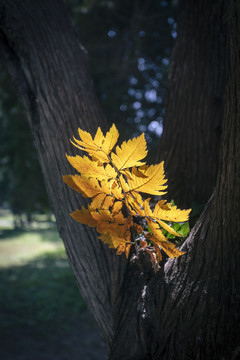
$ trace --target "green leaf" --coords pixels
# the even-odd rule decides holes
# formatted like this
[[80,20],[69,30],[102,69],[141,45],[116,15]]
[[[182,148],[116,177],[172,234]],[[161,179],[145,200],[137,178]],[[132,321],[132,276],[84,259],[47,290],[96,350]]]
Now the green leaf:
[[180,227],[179,230],[177,230],[180,235],[185,238],[188,236],[190,230],[189,226],[189,222],[186,222],[180,225],[179,223]]
[[[147,223],[147,228],[149,233],[153,234],[153,233],[149,225]],[[164,231],[165,231],[165,230],[164,229]],[[166,231],[166,233],[167,233],[167,232]]]
[[175,235],[168,233],[167,234],[167,238],[170,239],[174,239],[177,237]]
[[181,229],[181,225],[178,223],[173,223],[172,226],[175,231],[179,232],[179,229]]
[[162,232],[164,236],[167,236],[168,232],[164,229],[162,229]]

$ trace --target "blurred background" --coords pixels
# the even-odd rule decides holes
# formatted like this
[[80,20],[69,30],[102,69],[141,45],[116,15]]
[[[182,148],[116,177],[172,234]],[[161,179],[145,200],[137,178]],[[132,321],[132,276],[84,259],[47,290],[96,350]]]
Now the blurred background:
[[[50,209],[39,165],[26,118],[7,73],[0,67],[0,305],[0,358],[6,360],[79,359],[85,360],[96,359],[106,359],[106,351],[93,321],[79,292],[74,278],[68,264],[63,244],[57,233],[53,214]],[[121,140],[136,136],[144,131],[153,159],[161,137],[166,103],[166,89],[171,53],[177,34],[178,0],[114,0],[65,0],[81,42],[89,53],[90,66],[100,100],[109,123],[116,123],[121,135]]]

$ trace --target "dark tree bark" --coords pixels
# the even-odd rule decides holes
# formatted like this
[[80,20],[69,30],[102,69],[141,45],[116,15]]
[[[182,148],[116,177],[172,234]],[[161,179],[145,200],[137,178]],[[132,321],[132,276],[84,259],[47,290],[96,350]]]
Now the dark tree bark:
[[[113,334],[113,323],[111,307],[111,303],[114,299],[117,284],[121,282],[123,264],[108,252],[96,238],[95,233],[85,227],[78,226],[70,219],[69,214],[73,209],[79,207],[79,199],[67,189],[62,180],[62,175],[72,172],[66,161],[65,153],[71,153],[72,149],[69,142],[78,127],[84,128],[92,132],[96,130],[98,125],[105,126],[104,116],[98,102],[88,68],[86,52],[79,42],[67,16],[65,7],[60,1],[30,1],[2,1],[0,5],[1,41],[2,59],[11,75],[27,113],[49,196],[50,202],[57,219],[58,230],[65,243],[67,252],[75,274],[79,281],[81,290],[101,327],[101,332],[105,340],[110,344]],[[102,281],[98,284],[98,277],[101,273]],[[107,300],[110,290],[110,285],[112,298]],[[89,289],[93,290],[94,294],[88,295]],[[108,271],[115,268],[112,272]]]
[[169,200],[173,199],[183,207],[191,207],[193,201],[203,204],[207,202],[216,184],[223,116],[226,69],[226,28],[224,20],[224,10],[223,3],[218,0],[204,0],[200,1],[189,0],[181,2],[181,14],[177,40],[173,52],[169,77],[169,95],[164,124],[164,130],[161,140],[159,156],[160,160],[164,160],[169,184]]
[[240,210],[240,125],[239,121],[240,105],[239,23],[240,11],[236,0],[231,0],[227,16],[229,23],[229,60],[227,96],[220,167],[215,194],[183,246],[188,253],[175,260],[168,260],[163,268],[155,275],[152,270],[147,257],[128,261],[122,256],[117,256],[97,239],[94,231],[71,220],[68,213],[85,202],[63,184],[60,175],[70,173],[64,152],[70,152],[69,139],[79,126],[93,133],[98,125],[105,126],[104,117],[99,106],[88,70],[86,53],[80,44],[67,18],[65,8],[59,0],[46,1],[18,0],[0,0],[1,57],[12,77],[27,112],[44,177],[60,234],[64,241],[70,262],[81,290],[97,322],[101,333],[107,345],[110,359],[161,359],[175,360],[198,359],[236,359],[239,343],[240,266],[238,261],[240,253],[240,225],[238,217]]

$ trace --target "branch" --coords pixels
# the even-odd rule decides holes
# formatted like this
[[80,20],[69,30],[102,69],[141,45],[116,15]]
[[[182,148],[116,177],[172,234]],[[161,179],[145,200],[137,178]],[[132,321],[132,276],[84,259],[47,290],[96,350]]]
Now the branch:
[[3,31],[0,29],[0,58],[3,65],[6,69],[11,77],[14,85],[27,113],[29,120],[35,117],[32,115],[34,114],[33,107],[35,97],[30,85],[30,77],[27,78],[22,65],[20,58],[14,50]]

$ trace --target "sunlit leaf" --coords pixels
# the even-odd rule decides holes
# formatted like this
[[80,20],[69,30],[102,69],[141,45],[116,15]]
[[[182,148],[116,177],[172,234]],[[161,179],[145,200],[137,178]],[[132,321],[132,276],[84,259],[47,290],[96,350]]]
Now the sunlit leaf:
[[146,142],[143,134],[136,138],[123,142],[121,146],[116,146],[116,153],[112,152],[119,135],[114,123],[104,137],[100,127],[93,138],[88,132],[78,129],[79,139],[72,138],[76,142],[72,142],[76,147],[88,153],[88,156],[66,156],[71,165],[77,170],[79,174],[63,176],[64,182],[73,189],[85,197],[92,198],[87,209],[83,207],[71,213],[72,218],[79,222],[95,228],[99,234],[99,239],[110,248],[115,249],[117,255],[125,254],[128,259],[132,245],[137,255],[141,252],[148,253],[153,269],[156,273],[160,268],[159,263],[162,259],[162,250],[171,258],[175,258],[185,254],[167,239],[188,235],[189,229],[188,221],[190,210],[181,210],[177,208],[174,202],[168,203],[162,199],[156,205],[150,204],[150,198],[144,200],[144,194],[162,196],[167,188],[164,172],[163,162],[156,165],[147,165],[141,161],[147,155]]
[[177,222],[183,222],[188,221],[189,217],[189,213],[191,212],[191,209],[185,210],[181,210],[174,206],[169,207],[169,210],[162,207],[162,203],[160,202],[158,202],[155,206],[153,213],[154,218],[158,218],[163,220]]
[[101,183],[96,179],[94,178],[88,178],[84,176],[78,175],[67,175],[62,177],[65,183],[76,191],[80,193],[85,197],[93,197],[97,195],[98,194],[103,193],[109,195],[111,195],[111,183],[103,180]]
[[119,136],[119,133],[115,125],[116,124],[113,124],[109,131],[106,134],[105,138],[103,139],[102,148],[103,152],[107,154],[107,155],[111,152],[113,148],[116,144]]
[[100,194],[102,193],[98,194],[93,198],[93,199],[90,205],[89,204],[91,212],[92,211],[98,209],[108,209],[112,206],[113,206],[115,199],[113,196],[109,196],[105,194]]
[[113,124],[111,128],[107,133],[105,138],[100,128],[98,128],[97,132],[94,138],[87,132],[80,129],[78,129],[80,140],[73,137],[74,141],[71,141],[73,145],[84,151],[88,152],[92,156],[104,163],[108,163],[109,159],[108,155],[109,153],[115,145],[118,139],[119,134],[114,124]]
[[86,156],[81,157],[77,155],[78,156],[70,156],[66,155],[67,158],[69,162],[79,173],[84,174],[85,177],[93,177],[98,179],[99,180],[106,180],[114,178],[116,178],[117,174],[113,167],[109,164],[108,163],[105,167],[101,164],[95,161],[93,161]]
[[143,202],[142,198],[140,194],[136,192],[128,192],[126,195],[125,201],[128,208],[128,209],[133,216],[138,216],[136,215],[142,216],[144,217],[145,215],[143,206]]
[[163,232],[158,223],[153,221],[149,219],[147,219],[147,221],[152,233],[153,233],[154,237],[160,241],[167,241],[167,239],[163,234]]
[[135,173],[132,173],[132,181],[130,178],[128,181],[129,191],[136,191],[150,194],[155,195],[162,195],[166,193],[164,190],[168,187],[165,184],[167,181],[164,176],[164,173],[163,162],[160,163],[156,165],[146,166],[144,166],[140,167],[141,173],[145,176],[136,176]]
[[120,213],[118,212],[122,209],[123,205],[123,202],[119,201],[116,201],[113,206],[112,210],[112,214],[114,215],[118,213]]
[[[147,216],[153,220],[163,228],[169,233],[175,236],[182,236],[182,234],[178,232],[175,231],[174,227],[173,227],[169,225],[164,221],[166,220],[174,222],[179,221],[185,221],[188,219],[190,210],[192,209],[186,210],[184,210],[176,209],[176,206],[170,207],[166,207],[165,203],[161,202],[157,203],[153,212],[150,208],[149,203],[150,198],[144,201],[144,208],[146,216]],[[153,224],[151,227],[149,220],[148,222],[151,229],[152,231]],[[178,224],[177,227],[179,229],[182,227]],[[164,206],[164,209],[163,209],[159,206]],[[185,220],[178,220],[180,219],[187,219]]]
[[180,256],[186,253],[181,251],[176,247],[176,245],[170,242],[162,242],[157,239],[154,237],[150,239],[152,240],[152,242],[160,246],[165,253],[171,258],[175,258]]
[[73,212],[70,214],[73,219],[83,224],[86,224],[91,227],[95,227],[97,226],[97,222],[92,216],[90,211],[84,207],[83,206],[81,210],[77,210]]
[[133,140],[124,141],[121,146],[117,146],[116,150],[116,154],[112,153],[111,158],[113,163],[119,171],[133,166],[139,166],[145,163],[139,161],[146,157],[147,153],[146,144],[145,138],[143,133],[139,137],[135,138],[131,139]]

